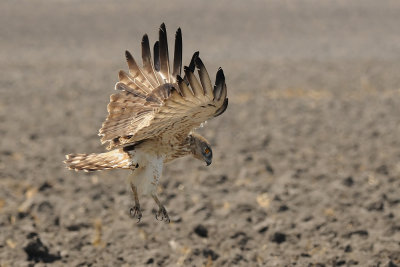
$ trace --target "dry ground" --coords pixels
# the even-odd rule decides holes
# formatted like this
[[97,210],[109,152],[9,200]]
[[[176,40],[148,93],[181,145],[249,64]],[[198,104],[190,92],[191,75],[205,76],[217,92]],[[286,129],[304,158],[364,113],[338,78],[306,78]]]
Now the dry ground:
[[[198,1],[190,3],[183,1],[17,1],[3,0],[0,6],[0,266],[202,266],[400,266],[400,3],[396,1],[322,1]],[[139,225],[128,216],[132,201],[124,170],[92,174],[69,172],[61,163],[66,153],[103,151],[96,132],[106,115],[106,105],[120,69],[126,69],[123,53],[127,48],[139,56],[141,35],[147,32],[154,41],[160,22],[165,22],[171,38],[178,25],[183,29],[185,63],[197,49],[211,74],[221,65],[226,72],[230,103],[227,113],[198,130],[214,144],[214,162],[209,168],[190,158],[179,160],[166,167],[159,194],[174,221],[169,225],[155,221],[154,214],[155,205],[151,199],[142,199],[144,216]]]

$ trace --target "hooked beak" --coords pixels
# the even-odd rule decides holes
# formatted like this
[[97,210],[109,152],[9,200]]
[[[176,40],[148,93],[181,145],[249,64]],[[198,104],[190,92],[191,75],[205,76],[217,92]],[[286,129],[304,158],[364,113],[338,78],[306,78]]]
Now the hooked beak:
[[207,160],[205,160],[207,165],[208,167],[212,162],[212,160],[205,159]]

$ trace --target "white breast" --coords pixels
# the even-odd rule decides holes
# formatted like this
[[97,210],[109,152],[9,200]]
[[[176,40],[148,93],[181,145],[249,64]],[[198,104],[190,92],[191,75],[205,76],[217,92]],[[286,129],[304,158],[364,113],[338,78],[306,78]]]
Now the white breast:
[[137,188],[137,192],[141,195],[151,195],[153,192],[156,193],[158,183],[162,173],[164,157],[149,154],[137,151],[135,157],[139,166],[132,172],[130,176],[130,180]]

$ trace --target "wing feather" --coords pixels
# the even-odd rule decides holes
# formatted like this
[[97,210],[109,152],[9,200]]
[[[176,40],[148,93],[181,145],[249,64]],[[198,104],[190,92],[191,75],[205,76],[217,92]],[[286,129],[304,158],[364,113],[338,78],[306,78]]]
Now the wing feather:
[[228,106],[228,98],[225,98],[225,99],[222,106],[215,112],[214,117],[216,117],[222,114],[223,113],[224,113]]
[[179,76],[177,76],[178,81],[178,85],[180,89],[180,91],[183,97],[186,98],[191,99],[191,98],[194,94],[192,90],[189,88],[187,83]]
[[154,67],[157,72],[160,72],[161,67],[160,58],[160,52],[159,41],[156,41],[153,47],[154,61]]
[[160,68],[159,70],[163,78],[165,83],[169,83],[170,81],[170,72],[169,61],[168,44],[166,28],[164,23],[162,23],[159,30],[159,54]]
[[145,99],[146,93],[141,87],[137,86],[135,82],[128,76],[130,75],[124,72],[125,71],[120,71],[119,75],[120,81],[115,85],[115,89],[117,90],[126,91],[133,94],[134,95]]
[[213,92],[214,98],[214,99],[218,101],[221,97],[225,81],[225,78],[223,72],[221,68],[220,67],[216,75],[216,81]]
[[141,46],[142,44],[142,56],[143,68],[149,79],[153,85],[154,88],[160,85],[160,81],[158,79],[154,68],[151,59],[151,55],[149,41],[147,34],[145,34],[142,39]]
[[198,81],[193,72],[187,67],[184,68],[184,69],[186,77],[187,77],[190,85],[193,91],[194,96],[197,98],[202,99],[203,96],[204,98],[205,92]]
[[125,53],[126,58],[128,65],[130,74],[131,74],[137,84],[139,81],[143,86],[140,87],[149,94],[153,88],[151,84],[148,80],[146,76],[144,75],[134,59],[130,52],[126,50]]
[[175,43],[174,58],[174,62],[172,75],[173,76],[171,77],[175,79],[172,81],[176,81],[176,79],[177,75],[181,75],[182,59],[182,35],[181,30],[179,27],[175,35]]
[[[174,59],[171,74],[168,50],[166,29],[164,23],[159,28],[159,39],[153,46],[153,63],[152,61],[148,36],[144,35],[142,39],[142,52],[143,68],[139,67],[130,53],[126,50],[126,57],[130,73],[119,71],[119,81],[115,87],[118,92],[110,96],[110,102],[107,107],[108,115],[99,132],[102,143],[109,142],[109,149],[116,147],[140,142],[148,138],[176,136],[185,136],[195,128],[208,119],[221,115],[226,109],[228,105],[227,90],[224,73],[221,68],[217,71],[214,88],[208,73],[203,63],[199,57],[199,52],[194,53],[188,66],[184,68],[184,78],[181,77],[182,57],[182,34],[179,28],[175,35]],[[193,72],[197,69],[197,75]]]
[[[198,51],[194,53],[192,57],[189,65],[188,68],[190,70],[193,72],[194,72],[195,66],[195,61],[197,57],[198,59],[199,53]],[[189,82],[187,78],[186,73],[184,77],[185,78],[183,78],[188,85],[189,83]]]
[[213,90],[210,78],[208,73],[203,63],[199,57],[197,57],[195,61],[196,66],[198,69],[198,73],[202,87],[203,87],[205,94],[205,95],[209,96],[213,95]]

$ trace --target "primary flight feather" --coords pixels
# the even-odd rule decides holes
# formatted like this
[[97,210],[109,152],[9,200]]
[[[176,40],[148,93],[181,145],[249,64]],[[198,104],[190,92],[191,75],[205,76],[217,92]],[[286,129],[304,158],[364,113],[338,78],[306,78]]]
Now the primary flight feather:
[[[158,199],[157,188],[164,164],[178,158],[188,155],[204,161],[209,165],[212,161],[212,151],[209,142],[203,137],[193,132],[198,127],[207,120],[220,115],[225,111],[228,105],[227,90],[224,73],[221,67],[217,72],[214,87],[202,61],[199,57],[199,53],[195,52],[188,66],[184,68],[184,75],[182,79],[182,36],[181,29],[177,30],[175,36],[174,58],[172,67],[170,65],[166,29],[163,23],[159,30],[159,40],[154,44],[152,61],[148,36],[144,35],[142,39],[142,67],[139,66],[130,52],[126,51],[125,55],[128,65],[129,72],[119,71],[119,81],[115,86],[117,93],[110,96],[110,102],[107,107],[108,115],[99,132],[102,144],[107,143],[109,152],[97,154],[68,154],[65,162],[70,169],[90,171],[122,168],[131,170],[130,183],[136,204],[131,209],[131,215],[139,220],[142,216],[140,208],[139,195],[151,195],[159,207],[156,217],[169,222],[169,218],[165,208]],[[197,68],[198,77],[194,74]]]

